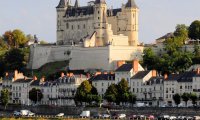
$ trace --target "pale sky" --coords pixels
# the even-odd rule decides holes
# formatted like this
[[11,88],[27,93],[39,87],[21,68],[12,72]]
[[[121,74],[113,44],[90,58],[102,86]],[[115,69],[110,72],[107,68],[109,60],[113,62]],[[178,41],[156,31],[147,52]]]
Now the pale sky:
[[[17,28],[22,30],[27,34],[36,34],[39,39],[48,41],[49,42],[56,42],[56,10],[55,8],[59,2],[59,0],[0,0],[0,34],[2,34],[8,30],[12,30]],[[200,0],[135,0],[137,4],[140,9],[139,22],[139,38],[140,42],[148,43],[152,43],[156,39],[169,32],[173,32],[177,24],[183,24],[190,25],[191,22],[198,19],[200,20]],[[122,2],[126,4],[127,0],[106,0],[108,7],[114,6],[112,8],[121,7]],[[92,0],[79,0],[81,5],[86,5],[87,2]],[[71,0],[73,4],[75,0]]]

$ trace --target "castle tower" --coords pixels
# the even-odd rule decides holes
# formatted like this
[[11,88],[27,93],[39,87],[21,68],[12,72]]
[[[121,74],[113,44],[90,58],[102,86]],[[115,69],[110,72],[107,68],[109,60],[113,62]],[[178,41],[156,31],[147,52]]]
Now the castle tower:
[[76,0],[75,3],[74,7],[77,8],[79,7],[79,2],[80,1]]
[[136,4],[134,0],[128,0],[128,1],[125,6],[126,13],[128,18],[127,28],[129,41],[129,45],[133,46],[137,46],[138,44],[138,15],[139,9]]
[[65,13],[67,9],[69,2],[68,0],[60,0],[60,1],[57,7],[56,6],[57,12],[57,44],[63,44],[64,38],[64,32],[63,34],[64,26],[65,26],[64,23],[64,19]]
[[94,10],[95,8],[94,12],[95,10],[94,15],[94,28],[96,32],[96,46],[104,46],[106,44],[106,40],[105,35],[106,30],[107,16],[106,17],[107,13],[107,6],[105,0],[96,0],[95,3]]

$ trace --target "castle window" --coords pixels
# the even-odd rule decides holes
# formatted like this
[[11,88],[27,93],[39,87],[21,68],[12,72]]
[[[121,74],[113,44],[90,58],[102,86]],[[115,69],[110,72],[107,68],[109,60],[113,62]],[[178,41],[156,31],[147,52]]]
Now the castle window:
[[80,29],[80,26],[78,24],[78,29]]
[[69,28],[69,24],[67,22],[66,24],[66,28],[68,29]]
[[101,17],[98,17],[98,21],[100,18]]
[[83,26],[84,30],[86,26],[85,27],[85,23]]
[[72,26],[72,31],[73,29],[73,24]]
[[98,10],[98,15],[100,13]]

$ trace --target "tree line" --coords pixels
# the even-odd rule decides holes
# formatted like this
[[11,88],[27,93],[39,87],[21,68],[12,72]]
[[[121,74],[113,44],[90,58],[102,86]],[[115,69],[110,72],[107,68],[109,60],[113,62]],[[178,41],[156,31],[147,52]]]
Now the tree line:
[[186,106],[187,106],[188,101],[191,100],[194,107],[196,105],[196,101],[199,99],[197,95],[194,93],[184,93],[181,95],[177,93],[178,94],[173,95],[173,99],[176,105],[178,106],[181,102],[182,99],[184,101]]
[[[98,105],[102,102],[103,99],[107,100],[109,103],[113,103],[120,104],[120,103],[124,104],[128,103],[135,104],[136,98],[136,96],[129,91],[130,87],[129,89],[128,82],[124,79],[123,79],[117,84],[111,84],[107,89],[103,97],[99,95],[98,94],[96,88],[89,82],[91,81],[84,81],[78,88],[76,92],[75,97],[74,99],[77,105],[83,105],[83,103],[86,103],[86,105],[91,105],[92,102],[95,102],[97,106]],[[93,89],[95,90],[92,90]]]
[[150,48],[146,48],[144,51],[143,59],[142,63],[143,67],[147,68],[149,70],[155,69],[156,70],[161,74],[167,74],[184,72],[187,69],[193,64],[199,64],[200,62],[200,50],[199,43],[197,42],[194,43],[194,52],[190,52],[183,48],[184,43],[185,45],[186,40],[190,38],[196,40],[200,39],[200,21],[196,20],[197,21],[192,22],[190,26],[188,28],[185,24],[177,25],[172,37],[166,39],[164,42],[165,47],[164,48],[164,53],[159,55],[159,56],[155,54],[153,50]]

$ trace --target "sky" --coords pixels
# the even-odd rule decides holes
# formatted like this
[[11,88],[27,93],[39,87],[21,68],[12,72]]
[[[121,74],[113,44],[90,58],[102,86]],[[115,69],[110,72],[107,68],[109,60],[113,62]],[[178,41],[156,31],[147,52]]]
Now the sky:
[[[20,29],[26,33],[24,34],[32,34],[33,36],[35,33],[40,40],[44,40],[50,42],[56,42],[56,11],[55,7],[59,4],[59,0],[0,0],[0,36],[7,30]],[[164,35],[169,32],[174,32],[176,24],[185,24],[189,26],[194,20],[200,20],[200,0],[135,0],[137,5],[140,9],[139,16],[139,41],[145,43],[152,43],[158,38]],[[108,8],[116,8],[121,7],[122,3],[126,3],[128,0],[106,0]],[[80,6],[86,5],[89,0],[79,0]],[[73,5],[75,0],[71,0]]]

